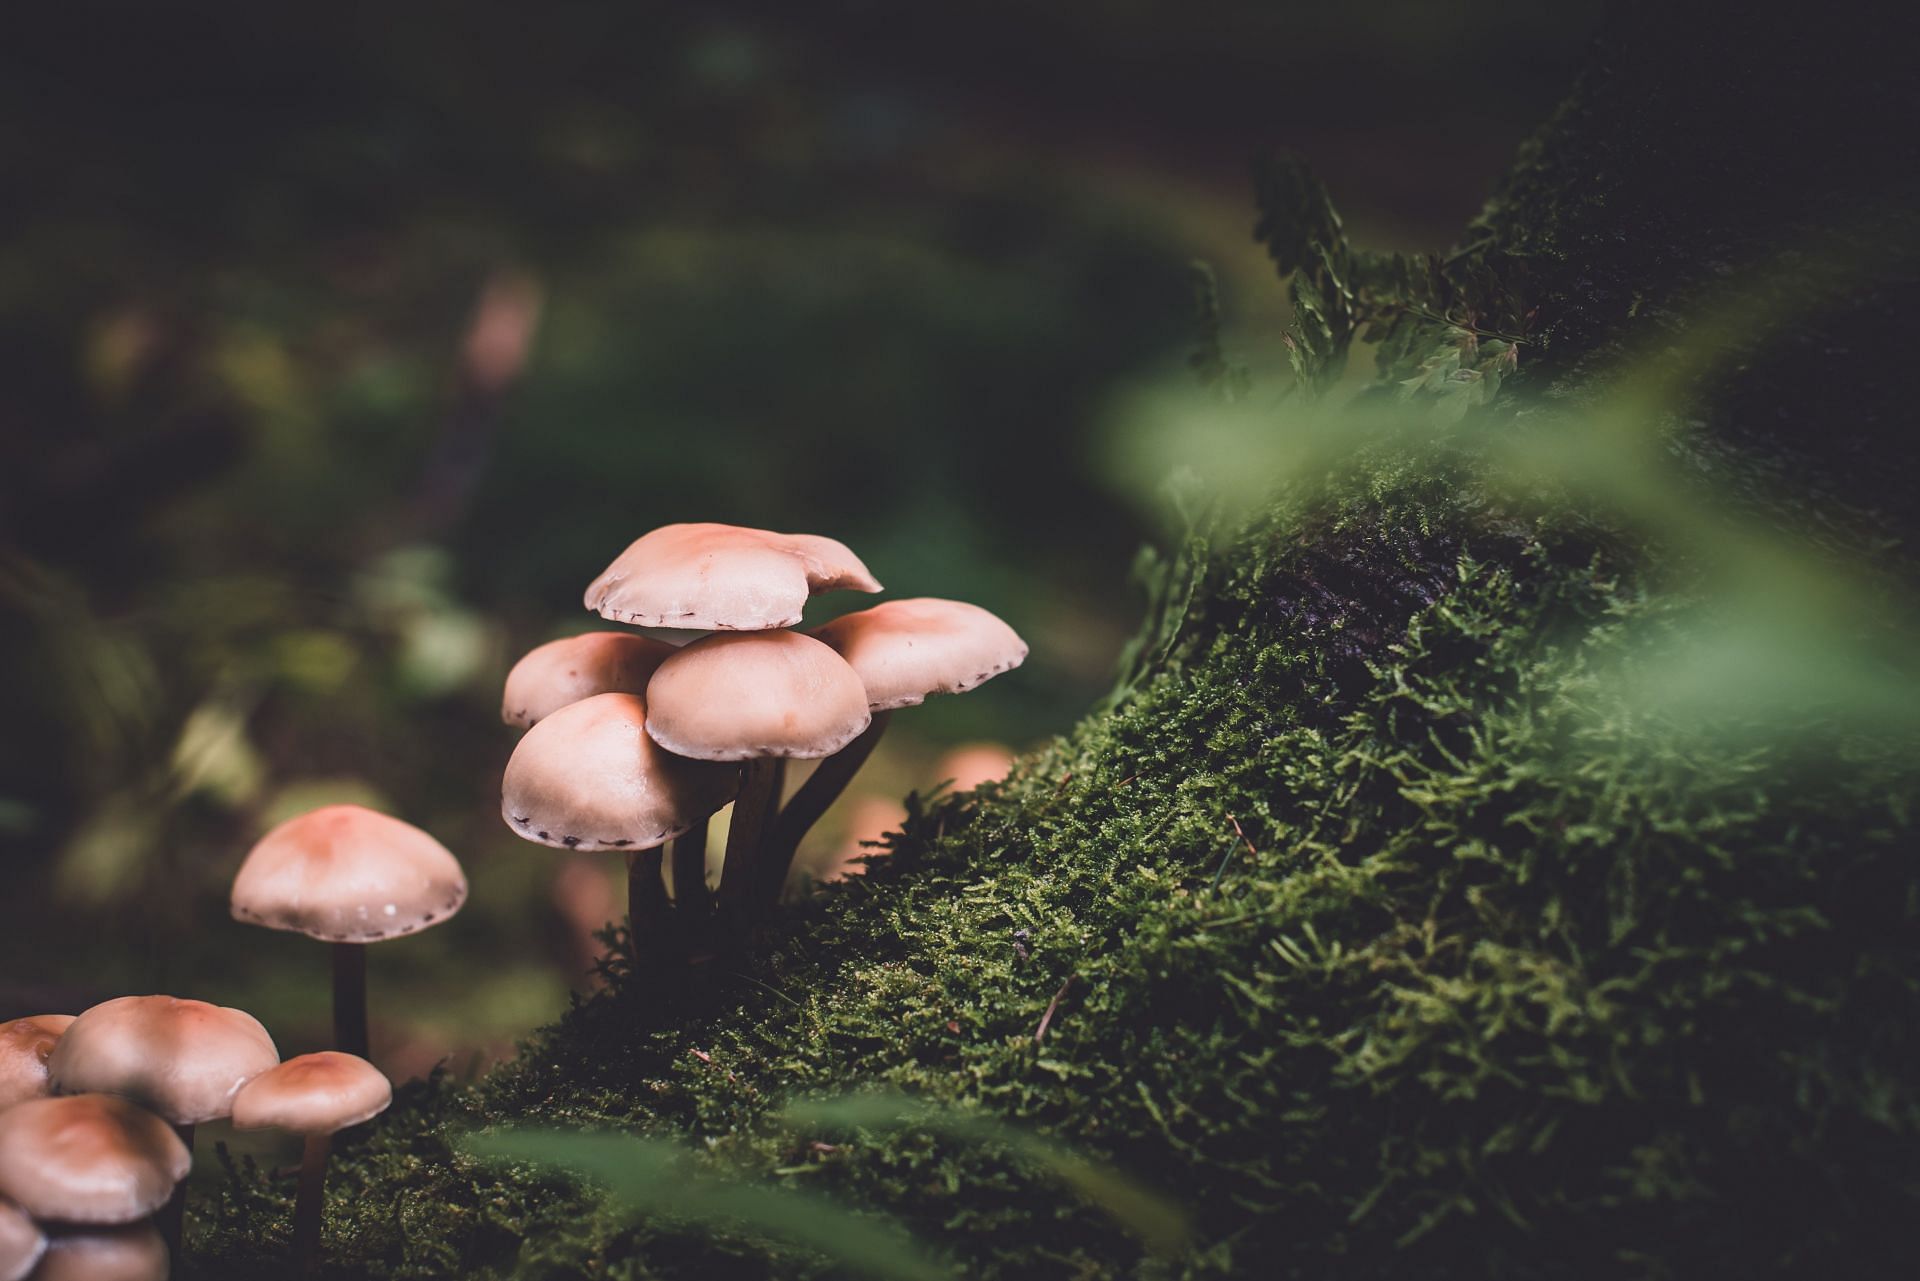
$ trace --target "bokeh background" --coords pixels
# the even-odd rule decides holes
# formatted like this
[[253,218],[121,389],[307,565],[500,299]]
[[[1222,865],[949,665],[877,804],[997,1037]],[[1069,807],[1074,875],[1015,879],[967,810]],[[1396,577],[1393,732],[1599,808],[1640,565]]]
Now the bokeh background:
[[[328,800],[370,803],[434,831],[468,866],[473,898],[450,924],[373,950],[374,1057],[394,1075],[479,1069],[591,980],[592,928],[618,912],[619,864],[518,843],[497,819],[498,777],[515,739],[498,721],[498,687],[511,660],[538,642],[591,627],[580,590],[631,538],[662,522],[706,519],[828,534],[850,542],[896,595],[960,596],[1000,612],[1032,642],[1030,664],[970,695],[902,714],[860,787],[821,825],[803,860],[828,875],[889,824],[907,790],[997,775],[1010,753],[1066,726],[1103,694],[1139,610],[1127,569],[1153,528],[1153,499],[1107,465],[1116,401],[1145,384],[1182,379],[1196,342],[1191,261],[1217,274],[1230,352],[1276,395],[1285,303],[1250,229],[1249,158],[1267,146],[1297,149],[1325,176],[1359,244],[1429,250],[1450,244],[1577,67],[1594,4],[1110,0],[518,5],[470,1],[400,6],[56,5],[11,14],[0,60],[0,1017],[76,1009],[121,992],[172,991],[251,1009],[291,1054],[327,1038],[326,956],[319,944],[232,923],[225,888],[247,847],[273,822]],[[867,601],[826,597],[817,619]]]

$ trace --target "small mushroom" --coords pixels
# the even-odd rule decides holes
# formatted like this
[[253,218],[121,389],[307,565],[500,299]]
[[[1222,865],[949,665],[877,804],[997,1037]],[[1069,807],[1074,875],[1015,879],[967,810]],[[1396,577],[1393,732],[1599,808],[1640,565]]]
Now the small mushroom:
[[117,1227],[55,1233],[49,1240],[49,1248],[32,1281],[167,1281],[171,1269],[166,1242],[150,1222],[142,1222]]
[[819,640],[840,654],[862,682],[874,717],[866,731],[814,771],[782,811],[767,840],[761,895],[768,900],[778,899],[800,841],[842,792],[875,747],[895,709],[915,705],[936,694],[965,692],[1023,663],[1029,651],[1027,644],[1004,622],[985,609],[963,602],[928,597],[888,602],[835,619],[814,632]]
[[660,665],[647,687],[648,732],[657,744],[677,755],[707,761],[746,761],[770,757],[810,759],[831,756],[867,729],[870,719],[866,691],[855,671],[826,644],[796,632],[777,630],[709,636],[685,646]]
[[242,1085],[280,1061],[272,1039],[261,1024],[246,1012],[201,1001],[157,995],[121,997],[96,1005],[77,1017],[54,1047],[48,1061],[49,1087],[58,1095],[101,1093],[126,1097],[184,1129],[230,1115],[233,1098]]
[[537,723],[518,744],[507,765],[502,788],[502,816],[515,833],[528,841],[578,851],[619,850],[628,854],[630,937],[637,949],[642,931],[662,918],[665,908],[659,847],[679,836],[704,850],[706,820],[731,799],[739,781],[733,768],[678,757],[662,749],[648,733],[648,704],[639,694],[605,693],[565,706]]
[[686,646],[660,665],[648,687],[649,734],[668,751],[702,760],[743,761],[740,793],[731,823],[720,891],[721,904],[733,915],[753,901],[762,863],[761,851],[781,796],[785,759],[829,757],[860,736],[871,720],[865,690],[855,672],[825,644],[796,632],[776,630],[710,636]]
[[0,1281],[22,1281],[34,1268],[46,1251],[47,1243],[45,1235],[29,1216],[8,1200],[0,1199]]
[[300,933],[333,944],[333,1000],[336,1049],[364,1057],[368,1051],[365,944],[410,934],[448,919],[462,907],[469,890],[457,859],[434,837],[402,821],[356,805],[331,805],[306,813],[276,826],[251,849],[236,876],[231,893],[231,915],[244,922]]
[[153,1213],[167,1202],[192,1165],[188,1148],[165,1120],[123,1098],[99,1093],[31,1100],[0,1113],[0,1192],[40,1222],[108,1225],[133,1222]]
[[332,1136],[339,1131],[363,1123],[387,1109],[393,1097],[388,1079],[364,1059],[336,1052],[321,1052],[293,1058],[251,1080],[234,1099],[233,1124],[240,1130],[276,1128],[303,1135],[304,1145],[294,1218],[293,1253],[296,1274],[308,1277],[314,1269],[321,1232],[325,1172]]
[[511,669],[504,685],[502,719],[508,724],[527,728],[562,707],[603,692],[643,693],[653,672],[676,648],[667,643],[631,633],[599,631],[549,642],[528,652]]
[[719,631],[753,631],[792,626],[800,622],[806,601],[815,593],[839,589],[878,592],[882,587],[856,555],[842,543],[816,535],[789,534],[722,524],[699,523],[662,526],[637,539],[586,589],[585,607],[608,619],[642,626]]
[[0,1023],[0,1110],[27,1099],[44,1096],[48,1093],[46,1062],[54,1046],[74,1019],[72,1015],[35,1015]]
[[920,704],[931,695],[963,693],[1023,663],[1030,647],[1009,625],[986,609],[964,602],[932,598],[892,600],[838,618],[814,630],[815,637],[838,652],[860,677],[873,711],[888,711]]

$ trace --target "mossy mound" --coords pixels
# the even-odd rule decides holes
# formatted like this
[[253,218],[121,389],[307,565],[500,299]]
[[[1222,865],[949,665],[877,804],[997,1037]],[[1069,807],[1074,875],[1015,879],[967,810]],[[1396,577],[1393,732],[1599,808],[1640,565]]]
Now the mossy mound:
[[[338,1276],[682,1277],[823,1275],[826,1263],[773,1241],[609,1213],[567,1181],[459,1156],[458,1136],[477,1125],[590,1126],[674,1138],[712,1169],[893,1215],[967,1277],[1245,1276],[1470,1277],[1877,1275],[1893,1271],[1901,1226],[1920,1212],[1920,874],[1912,822],[1920,792],[1910,737],[1818,704],[1663,708],[1634,677],[1716,609],[1691,556],[1577,501],[1516,506],[1486,483],[1486,458],[1470,446],[1437,461],[1392,445],[1228,530],[1200,531],[1131,692],[992,787],[920,805],[873,872],[795,910],[746,975],[718,975],[665,1016],[648,980],[613,963],[609,990],[580,1004],[479,1085],[427,1084],[352,1144],[334,1182],[327,1230]],[[1581,393],[1600,353],[1628,351],[1645,316],[1676,327],[1687,293],[1718,270],[1679,251],[1737,241],[1750,208],[1707,173],[1684,185],[1672,160],[1730,125],[1715,111],[1679,137],[1646,96],[1747,90],[1779,60],[1746,57],[1655,11],[1628,7],[1576,102],[1547,131],[1483,226],[1494,254],[1521,251],[1562,401]],[[912,1130],[824,1139],[778,1119],[787,1101],[877,1085],[1047,1135],[1155,1185],[1192,1214],[1190,1248],[1154,1258],[1119,1224],[1005,1152]],[[219,1276],[278,1276],[285,1190],[242,1168],[204,1211],[192,1249]],[[1699,427],[1672,439],[1687,466],[1756,505],[1779,474],[1778,449],[1709,447]],[[1590,252],[1605,215],[1651,193],[1646,172],[1689,208],[1612,252]],[[1765,393],[1816,424],[1826,402],[1800,370],[1758,360],[1728,405]],[[1806,113],[1765,145],[1792,150],[1835,123],[1809,96]],[[1555,173],[1556,157],[1605,155],[1610,170]]]
[[[650,1027],[624,973],[474,1090],[428,1087],[366,1140],[337,1184],[331,1222],[345,1276],[802,1275],[807,1263],[760,1246],[622,1226],[571,1191],[455,1158],[448,1140],[477,1123],[613,1125],[682,1136],[731,1172],[781,1179],[897,1215],[976,1276],[1127,1275],[1160,1267],[1102,1216],[1004,1158],[919,1136],[834,1145],[769,1120],[785,1100],[875,1083],[1019,1123],[1135,1172],[1191,1208],[1198,1248],[1183,1268],[1199,1275],[1591,1275],[1603,1265],[1651,1275],[1751,1274],[1869,1260],[1916,1208],[1914,940],[1920,904],[1910,816],[1919,797],[1909,757],[1811,724],[1792,743],[1722,725],[1655,725],[1611,677],[1632,629],[1682,620],[1686,609],[1592,548],[1529,536],[1495,564],[1459,543],[1446,583],[1425,576],[1435,545],[1396,549],[1411,508],[1347,515],[1324,539],[1377,549],[1371,568],[1329,588],[1293,516],[1266,526],[1213,574],[1193,615],[1207,627],[1119,710],[1090,721],[1001,784],[921,810],[872,874],[807,906],[754,975],[721,983],[675,1027]],[[1402,634],[1366,661],[1327,661],[1348,614],[1307,620],[1313,591],[1405,615]],[[271,1239],[284,1208],[243,1178],[220,1214]]]

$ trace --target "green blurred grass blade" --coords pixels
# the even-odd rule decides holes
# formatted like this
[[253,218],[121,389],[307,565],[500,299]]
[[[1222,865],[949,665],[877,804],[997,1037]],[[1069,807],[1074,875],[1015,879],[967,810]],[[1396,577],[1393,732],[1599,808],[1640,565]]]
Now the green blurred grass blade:
[[536,1130],[515,1130],[468,1138],[465,1149],[480,1159],[518,1161],[556,1167],[603,1187],[612,1197],[642,1214],[669,1217],[705,1225],[741,1228],[796,1243],[859,1273],[889,1281],[951,1281],[952,1273],[929,1257],[896,1225],[850,1211],[826,1199],[697,1174],[688,1169],[683,1155],[671,1144],[618,1135]]
[[996,1120],[926,1106],[899,1094],[873,1093],[793,1104],[783,1112],[784,1121],[802,1127],[881,1130],[915,1128],[941,1134],[957,1140],[998,1146],[1062,1183],[1104,1211],[1157,1255],[1175,1255],[1186,1245],[1189,1234],[1187,1216],[1179,1206],[1116,1169],[1089,1160],[1063,1146]]

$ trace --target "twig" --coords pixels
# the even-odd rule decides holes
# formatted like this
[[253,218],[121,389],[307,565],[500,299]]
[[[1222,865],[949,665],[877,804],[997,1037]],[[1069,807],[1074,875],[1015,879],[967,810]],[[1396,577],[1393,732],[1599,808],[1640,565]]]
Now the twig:
[[[1244,832],[1234,815],[1228,813],[1228,818],[1241,842],[1243,842],[1251,855],[1257,859],[1258,852]],[[1226,868],[1235,852],[1231,845],[1218,867],[1209,885],[1209,891],[1217,888]]]
[[1056,992],[1046,1009],[1034,1035],[1036,1046],[1042,1042],[1061,1002],[1072,986],[1077,976],[1071,974]]

